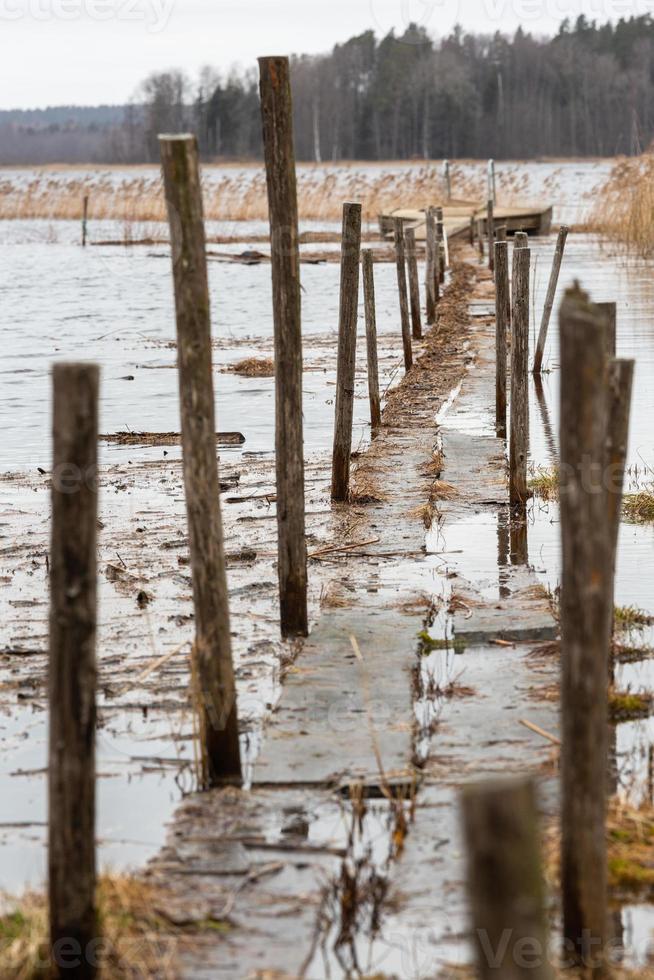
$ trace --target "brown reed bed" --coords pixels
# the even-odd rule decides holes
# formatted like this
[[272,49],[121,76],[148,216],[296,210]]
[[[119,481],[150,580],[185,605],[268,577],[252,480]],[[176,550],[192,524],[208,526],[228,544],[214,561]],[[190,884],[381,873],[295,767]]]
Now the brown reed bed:
[[[139,226],[166,221],[166,211],[160,178],[153,173],[138,168],[88,169],[83,173],[61,167],[4,174],[0,171],[0,219],[22,219],[77,220],[81,218],[83,197],[89,195],[89,219],[111,219],[123,223],[124,240],[156,236],[151,228],[147,237]],[[340,219],[343,200],[361,201],[366,220],[374,221],[379,214],[401,207],[423,207],[445,200],[441,164],[418,165],[392,164],[370,167],[362,163],[298,166],[298,203],[300,215],[306,219],[335,221]],[[268,209],[265,174],[262,166],[254,164],[219,168],[208,166],[203,167],[205,219],[227,221],[268,220]],[[484,168],[480,166],[471,174],[455,164],[452,169],[453,197],[458,200],[483,201],[486,193]],[[498,196],[503,204],[525,196],[527,176],[517,167],[504,168],[498,176]]]
[[614,166],[607,181],[596,197],[595,205],[591,212],[586,229],[610,236],[641,257],[648,258],[654,253],[654,152],[650,150],[637,157],[619,159]]

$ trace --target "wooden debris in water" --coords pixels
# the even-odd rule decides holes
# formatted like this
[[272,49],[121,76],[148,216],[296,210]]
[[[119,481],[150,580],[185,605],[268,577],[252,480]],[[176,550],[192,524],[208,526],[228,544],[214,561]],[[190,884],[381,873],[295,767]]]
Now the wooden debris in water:
[[[130,431],[108,434],[100,434],[98,438],[100,442],[129,446],[171,446],[181,444],[181,434],[174,432],[135,432]],[[216,440],[219,445],[240,445],[245,443],[245,438],[241,432],[216,432]]]

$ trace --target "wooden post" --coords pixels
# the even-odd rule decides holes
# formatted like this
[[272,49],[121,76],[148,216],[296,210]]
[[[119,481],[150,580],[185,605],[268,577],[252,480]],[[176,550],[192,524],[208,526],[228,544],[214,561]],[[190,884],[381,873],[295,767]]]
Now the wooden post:
[[414,339],[422,339],[422,333],[419,281],[415,237],[415,232],[413,228],[408,228],[405,233],[407,249],[407,263],[409,284],[412,330]]
[[83,207],[82,230],[82,246],[85,247],[87,243],[87,231],[88,209],[88,204],[89,200],[88,195],[85,195],[83,199]]
[[562,730],[561,779],[562,836],[561,871],[565,959],[587,967],[597,960],[607,938],[607,861],[605,832],[607,781],[608,719],[607,693],[610,622],[610,547],[603,477],[606,460],[607,402],[605,340],[601,315],[578,286],[567,291],[560,310],[561,397],[560,408],[560,504],[562,549],[561,606],[561,712]]
[[518,248],[513,253],[511,336],[511,389],[509,467],[510,481],[510,504],[513,509],[522,508],[528,498],[527,475],[527,460],[529,440],[528,359],[530,262],[531,249]]
[[470,215],[470,234],[469,232],[470,239],[470,245],[474,247],[475,241],[475,232],[476,232],[474,215]]
[[432,206],[426,210],[426,253],[425,276],[426,310],[427,323],[432,326],[436,321],[435,263],[436,257],[436,225],[435,210]]
[[274,320],[276,415],[275,444],[278,545],[278,571],[280,598],[280,623],[283,636],[308,635],[307,597],[307,554],[305,530],[304,455],[303,447],[301,297],[296,178],[293,133],[292,101],[288,57],[267,57],[259,59],[261,108],[269,206]]
[[344,203],[343,208],[339,323],[336,399],[335,404],[335,422],[332,467],[332,500],[344,502],[348,499],[353,416],[356,359],[356,342],[359,286],[359,269],[362,207],[357,203]]
[[517,231],[514,236],[514,248],[516,249],[529,247],[529,238],[527,233],[522,231]]
[[476,958],[475,976],[482,980],[552,980],[553,973],[549,960],[544,884],[542,875],[537,811],[534,786],[530,779],[493,779],[465,787],[461,793],[463,825],[467,854],[467,885]]
[[494,209],[493,200],[489,199],[487,203],[487,224],[488,246],[489,255],[488,256],[488,265],[491,272],[494,270],[494,244],[495,240],[494,221]]
[[569,230],[564,224],[559,230],[543,312],[534,360],[533,373],[537,374],[541,373],[545,346],[554,301],[566,242]]
[[507,225],[499,225],[496,231],[496,237],[498,241],[507,241]]
[[482,262],[484,258],[484,223],[482,219],[477,220],[477,233],[479,256]]
[[378,367],[376,318],[376,307],[375,300],[373,251],[365,248],[362,252],[362,262],[367,349],[367,368],[371,423],[373,432],[381,426],[381,414]]
[[[90,942],[98,936],[95,900],[96,874],[95,849],[96,619],[97,444],[99,368],[92,364],[59,363],[53,368],[53,440],[49,666],[49,845],[48,850],[50,934],[51,944],[76,942],[82,951],[75,976],[85,980],[96,976],[96,969],[83,953]],[[67,970],[55,969],[55,977],[66,976]]]
[[493,159],[489,159],[487,167],[487,199],[491,200],[494,204],[496,201],[496,185],[495,166],[495,162]]
[[445,275],[445,259],[444,236],[444,219],[442,206],[436,209],[436,236],[437,246],[435,271],[436,283],[436,300],[440,300],[440,284],[444,283]]
[[631,401],[635,363],[633,360],[611,359],[608,366],[607,382],[608,386],[608,426],[606,448],[607,457],[606,466],[607,502],[610,543],[610,597],[609,604],[612,625],[614,618],[614,582],[623,493],[624,477],[627,455]]
[[216,430],[212,367],[211,328],[202,197],[196,137],[189,135],[160,137],[163,178],[170,228],[177,329],[177,345],[183,464],[195,621],[193,659],[202,756],[201,782],[205,788],[225,783],[242,783],[235,684],[231,648],[229,606],[225,566],[216,445]]
[[510,325],[511,311],[508,253],[508,244],[504,242],[497,242],[494,247],[495,251],[495,295],[496,317],[496,434],[498,438],[506,439],[507,433],[507,336]]
[[407,288],[404,233],[402,219],[394,218],[394,235],[400,308],[405,370],[409,371],[413,364]]
[[450,161],[445,159],[444,164],[444,173],[445,179],[446,195],[448,202],[452,199],[451,175],[450,166]]

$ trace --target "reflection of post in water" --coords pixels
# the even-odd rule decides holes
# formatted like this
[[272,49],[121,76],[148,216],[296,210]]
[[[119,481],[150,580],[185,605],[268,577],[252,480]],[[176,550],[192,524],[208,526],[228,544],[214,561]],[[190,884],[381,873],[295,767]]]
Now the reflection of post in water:
[[510,520],[510,514],[508,508],[499,508],[497,514],[498,567],[499,575],[499,594],[500,598],[505,598],[511,593],[507,586],[507,569],[509,564],[510,548],[510,534],[509,530]]
[[527,526],[526,505],[522,505],[513,509],[510,525],[510,559],[512,565],[528,565],[528,541]]
[[533,378],[536,395],[540,412],[546,443],[551,464],[555,466],[558,465],[558,453],[555,436],[552,426],[541,377],[541,374],[534,374]]

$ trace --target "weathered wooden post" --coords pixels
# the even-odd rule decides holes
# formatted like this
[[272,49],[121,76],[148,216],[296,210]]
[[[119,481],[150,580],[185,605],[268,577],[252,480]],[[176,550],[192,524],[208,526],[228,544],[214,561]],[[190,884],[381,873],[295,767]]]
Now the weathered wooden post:
[[435,270],[436,285],[435,289],[437,302],[440,298],[440,284],[444,283],[445,275],[445,252],[444,229],[444,216],[442,207],[436,207],[436,236],[437,244]]
[[409,371],[413,363],[410,325],[406,275],[405,249],[404,232],[402,219],[394,218],[394,238],[396,257],[397,273],[404,357],[405,370]]
[[474,215],[470,215],[470,231],[469,233],[470,245],[474,247],[475,242],[476,224]]
[[484,223],[483,219],[478,219],[477,224],[477,235],[479,255],[480,261],[484,262],[483,261],[484,257]]
[[560,272],[565,246],[569,230],[567,226],[562,225],[559,230],[545,302],[535,354],[533,369],[534,374],[541,373],[546,340]]
[[496,233],[496,237],[498,241],[507,241],[507,225],[501,225],[497,227]]
[[435,268],[437,244],[436,239],[436,223],[435,210],[432,206],[426,210],[426,252],[425,275],[426,315],[428,326],[436,323],[436,300],[435,281],[436,277]]
[[371,420],[373,432],[381,426],[381,413],[378,368],[376,316],[373,252],[369,249],[363,249],[362,254],[362,262],[367,349],[367,363],[368,385]]
[[602,316],[578,285],[566,292],[560,311],[561,398],[560,405],[560,504],[562,547],[561,608],[562,651],[561,706],[562,736],[561,773],[561,821],[562,827],[561,872],[565,957],[588,969],[593,959],[601,964],[601,951],[607,938],[607,861],[605,832],[607,781],[608,719],[607,694],[610,629],[610,538],[603,478],[606,461],[607,411],[606,355]]
[[360,203],[344,203],[343,208],[341,266],[338,353],[334,436],[332,466],[332,500],[344,502],[348,499],[354,399],[359,282],[359,271],[362,209]]
[[526,248],[514,249],[513,256],[511,334],[511,388],[509,466],[510,488],[510,504],[513,509],[524,507],[528,498],[527,473],[527,460],[529,440],[528,358],[529,310],[530,265],[531,250]]
[[510,324],[511,312],[511,306],[508,253],[508,244],[504,242],[497,242],[494,247],[495,251],[495,261],[494,265],[495,277],[496,339],[496,434],[498,438],[506,439],[507,433],[507,337]]
[[608,426],[606,446],[606,476],[608,517],[610,541],[610,592],[609,607],[611,611],[611,626],[614,619],[614,591],[616,563],[628,443],[631,401],[635,363],[633,360],[617,359],[612,358],[609,362],[607,378],[608,390]]
[[[99,369],[95,364],[59,363],[53,368],[53,441],[49,653],[49,844],[48,849],[50,936],[52,948],[63,942],[77,942],[82,952],[76,976],[85,980],[96,976],[96,969],[83,953],[91,941],[99,936],[95,902],[96,872],[95,849],[96,616],[97,441]],[[60,977],[69,971],[55,968],[55,976]]]
[[493,204],[496,202],[496,184],[495,163],[494,159],[489,159],[487,167],[487,189],[488,187],[487,199],[492,200]]
[[452,197],[451,177],[450,162],[449,160],[445,160],[443,165],[444,169],[446,196],[447,202],[451,201]]
[[420,297],[418,269],[416,250],[415,233],[414,228],[407,228],[405,234],[407,249],[407,266],[408,270],[411,316],[413,339],[422,339],[422,331]]
[[487,224],[488,246],[489,255],[488,256],[488,265],[491,272],[494,270],[494,259],[495,255],[494,250],[495,237],[494,222],[494,207],[493,200],[489,198],[487,205]]
[[261,107],[268,194],[271,244],[275,361],[276,419],[275,444],[278,545],[278,571],[280,598],[280,621],[282,636],[306,635],[308,630],[307,597],[307,555],[305,527],[303,427],[302,418],[302,368],[301,297],[296,180],[293,134],[292,100],[288,57],[266,57],[259,59]]
[[88,210],[88,206],[89,200],[88,195],[85,195],[83,199],[83,206],[82,229],[82,246],[85,247],[87,243],[87,230]]
[[534,786],[530,779],[496,779],[466,786],[461,793],[463,825],[467,854],[467,885],[477,968],[475,974],[481,980],[528,980],[552,980],[553,974],[549,959],[544,881],[542,875],[537,811]]
[[617,304],[614,302],[604,302],[595,304],[602,314],[604,319],[605,340],[606,346],[607,358],[613,358],[616,356],[617,336]]
[[176,313],[183,466],[195,619],[193,658],[202,755],[202,783],[205,788],[227,782],[240,785],[242,779],[235,686],[231,647],[229,605],[225,567],[216,444],[216,428],[212,369],[211,328],[202,197],[196,137],[190,135],[160,136],[163,177],[170,228]]
[[523,231],[517,231],[514,236],[514,249],[529,248],[529,241],[528,234]]

